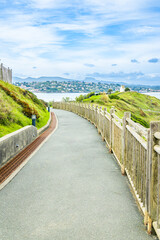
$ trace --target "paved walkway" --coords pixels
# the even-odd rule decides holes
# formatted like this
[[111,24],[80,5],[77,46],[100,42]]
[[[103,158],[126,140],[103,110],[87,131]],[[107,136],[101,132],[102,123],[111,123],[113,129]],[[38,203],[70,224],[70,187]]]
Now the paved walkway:
[[157,238],[148,236],[143,225],[143,218],[140,214],[128,186],[127,178],[122,176],[118,166],[112,155],[108,153],[108,151],[97,132],[94,126],[87,121],[72,113],[60,110],[55,110],[59,121],[59,126],[57,130],[48,140],[19,173],[0,193],[0,239],[3,240],[127,240],[149,240]]

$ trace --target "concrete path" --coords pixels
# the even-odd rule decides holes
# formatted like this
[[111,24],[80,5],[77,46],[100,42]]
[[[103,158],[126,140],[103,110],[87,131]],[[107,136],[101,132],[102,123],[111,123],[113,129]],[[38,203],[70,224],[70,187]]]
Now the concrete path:
[[127,240],[147,240],[156,239],[156,237],[148,236],[143,225],[143,218],[140,213],[129,189],[127,178],[122,176],[118,166],[113,156],[109,153],[95,127],[86,120],[72,113],[60,110],[55,110],[59,121],[59,126],[57,130],[19,173],[0,193],[0,240]]

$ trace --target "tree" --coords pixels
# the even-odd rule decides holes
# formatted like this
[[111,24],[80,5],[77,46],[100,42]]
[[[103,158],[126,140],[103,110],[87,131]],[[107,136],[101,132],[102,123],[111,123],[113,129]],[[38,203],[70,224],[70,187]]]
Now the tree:
[[110,94],[111,94],[113,90],[112,89],[108,89],[107,93]]
[[63,102],[67,102],[71,101],[69,97],[63,97],[62,100]]
[[54,100],[48,102],[48,106],[52,107],[54,102]]
[[126,87],[125,90],[125,92],[130,91],[130,88]]
[[84,100],[84,96],[82,94],[78,97],[76,97],[76,101],[78,102],[82,102]]

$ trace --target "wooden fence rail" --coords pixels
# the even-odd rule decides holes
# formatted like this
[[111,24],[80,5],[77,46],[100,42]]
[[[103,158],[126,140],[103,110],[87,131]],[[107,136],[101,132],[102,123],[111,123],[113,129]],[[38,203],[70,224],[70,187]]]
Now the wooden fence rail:
[[139,124],[136,123],[131,120],[131,114],[125,111],[123,119],[118,118],[115,113],[115,109],[113,107],[108,114],[106,107],[103,111],[102,108],[97,106],[77,103],[59,102],[53,103],[53,108],[67,110],[75,113],[85,118],[95,125],[102,137],[117,160],[119,165],[120,165],[122,174],[127,175],[138,201],[142,211],[144,214],[144,223],[147,227],[148,233],[151,233],[152,225],[156,231],[160,240],[160,122],[151,122],[149,129],[145,128]]

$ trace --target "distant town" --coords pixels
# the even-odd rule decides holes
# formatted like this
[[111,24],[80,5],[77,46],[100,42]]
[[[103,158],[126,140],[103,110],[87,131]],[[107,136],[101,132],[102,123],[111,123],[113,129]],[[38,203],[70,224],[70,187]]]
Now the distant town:
[[[74,81],[60,81],[62,82],[56,81],[52,81],[38,82],[32,81],[34,82],[15,82],[14,85],[18,86],[24,89],[34,92],[56,93],[79,93],[83,92],[85,93],[94,91],[95,92],[107,92],[110,88],[113,92],[117,91],[120,91],[121,84],[98,82],[94,82]],[[144,92],[154,92],[152,91],[160,92],[160,86],[155,86],[135,85],[126,85],[129,89],[133,91]]]

